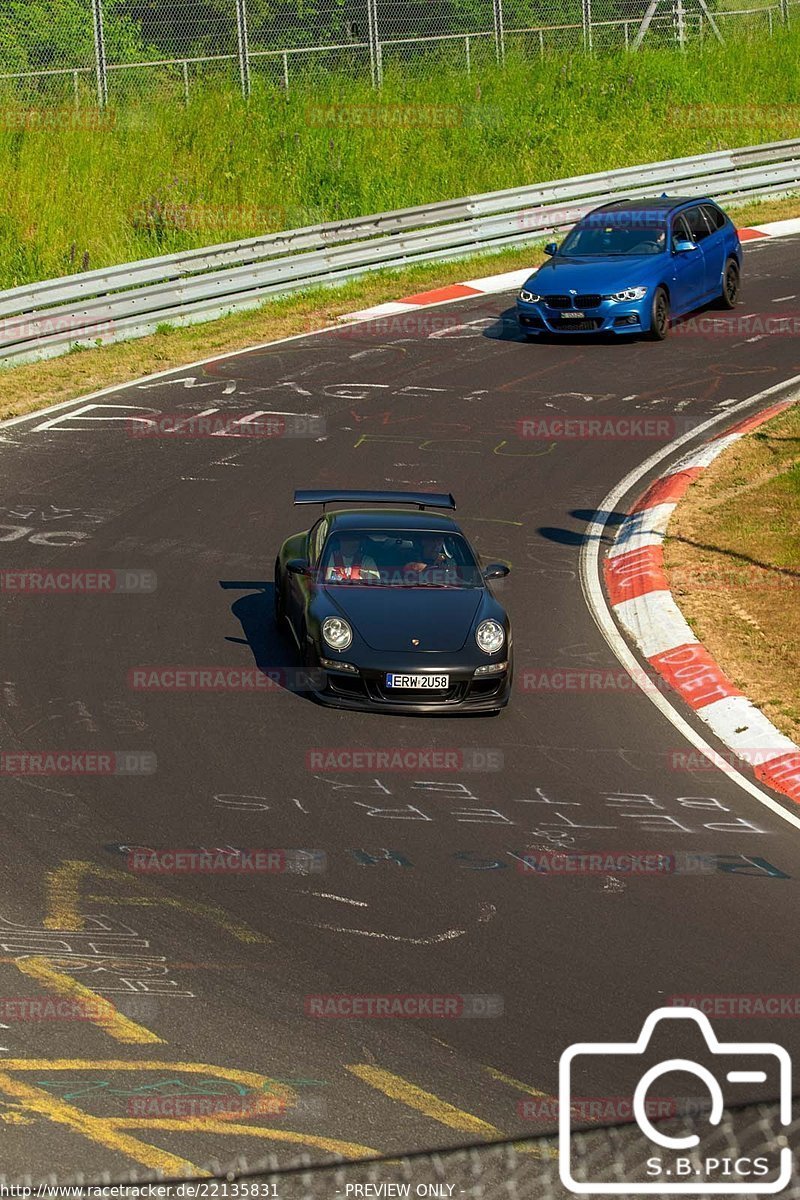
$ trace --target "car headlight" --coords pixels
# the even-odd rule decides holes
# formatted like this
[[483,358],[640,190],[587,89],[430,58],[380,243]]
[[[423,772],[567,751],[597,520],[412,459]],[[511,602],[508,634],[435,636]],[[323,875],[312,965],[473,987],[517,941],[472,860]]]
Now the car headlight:
[[477,644],[482,651],[488,654],[494,654],[501,649],[505,641],[505,632],[502,626],[495,620],[489,619],[480,623],[476,630],[475,636]]
[[346,650],[352,642],[352,629],[348,622],[340,617],[331,616],[324,619],[322,626],[322,634],[325,641],[332,648],[338,650]]
[[607,298],[613,301],[634,301],[642,299],[646,294],[648,289],[644,285],[625,289],[610,295]]
[[530,291],[523,288],[519,294],[519,299],[526,303],[537,302],[542,298],[539,294]]

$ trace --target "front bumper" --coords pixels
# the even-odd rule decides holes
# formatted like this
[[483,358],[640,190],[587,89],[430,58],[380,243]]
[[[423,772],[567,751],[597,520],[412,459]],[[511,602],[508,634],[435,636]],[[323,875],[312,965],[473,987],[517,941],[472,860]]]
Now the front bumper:
[[444,692],[388,689],[385,683],[387,673],[405,668],[393,661],[382,667],[359,667],[358,674],[318,667],[324,686],[311,692],[321,703],[341,708],[376,711],[397,714],[468,714],[494,711],[508,704],[511,689],[513,662],[509,656],[507,668],[499,675],[475,676],[476,663],[470,666],[437,664],[435,671],[417,668],[416,673],[448,674],[451,686]]
[[604,300],[595,307],[578,310],[585,315],[578,317],[565,315],[576,310],[551,308],[542,302],[527,303],[517,299],[516,306],[518,322],[523,332],[532,334],[577,335],[611,333],[618,335],[641,333],[649,330],[651,297],[648,293],[641,301],[627,302]]

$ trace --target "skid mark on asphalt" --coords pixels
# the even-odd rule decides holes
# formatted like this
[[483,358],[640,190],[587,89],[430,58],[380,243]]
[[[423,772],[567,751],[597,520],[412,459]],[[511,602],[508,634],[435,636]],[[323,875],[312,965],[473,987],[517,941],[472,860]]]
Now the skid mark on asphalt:
[[87,1019],[117,1041],[127,1044],[144,1044],[163,1043],[163,1039],[125,1016],[109,1001],[63,972],[52,967],[46,959],[33,957],[16,961],[18,969],[56,994],[79,1003]]
[[[168,896],[150,896],[144,894],[141,880],[124,872],[78,860],[68,860],[46,876],[47,910],[44,922],[45,928],[75,931],[84,929],[84,918],[80,911],[81,900],[104,905],[174,908],[201,918],[226,931],[239,941],[248,944],[269,944],[271,939],[241,922],[235,921],[221,908],[216,905]],[[129,894],[123,896],[98,894],[81,895],[81,887],[90,877],[124,885]]]

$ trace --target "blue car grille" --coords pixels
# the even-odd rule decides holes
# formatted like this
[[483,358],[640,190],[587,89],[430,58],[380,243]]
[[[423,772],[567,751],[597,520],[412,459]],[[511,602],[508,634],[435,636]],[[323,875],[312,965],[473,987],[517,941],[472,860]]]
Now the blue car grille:
[[582,309],[598,307],[603,297],[599,294],[579,294],[574,296],[568,295],[551,295],[542,297],[547,307],[558,310],[574,308]]

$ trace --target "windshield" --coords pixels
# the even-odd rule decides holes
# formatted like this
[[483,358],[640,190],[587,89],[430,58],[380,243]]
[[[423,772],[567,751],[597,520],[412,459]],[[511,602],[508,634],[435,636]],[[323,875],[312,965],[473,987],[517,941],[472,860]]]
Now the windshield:
[[594,221],[579,224],[570,233],[560,248],[559,255],[576,257],[634,256],[659,254],[666,249],[666,226],[663,222],[620,220],[617,215],[604,220],[602,224]]
[[461,535],[449,532],[409,530],[365,530],[338,531],[329,537],[318,565],[318,575],[323,583],[337,585],[373,585],[391,587],[425,587],[472,588],[484,585],[481,570],[466,541]]

